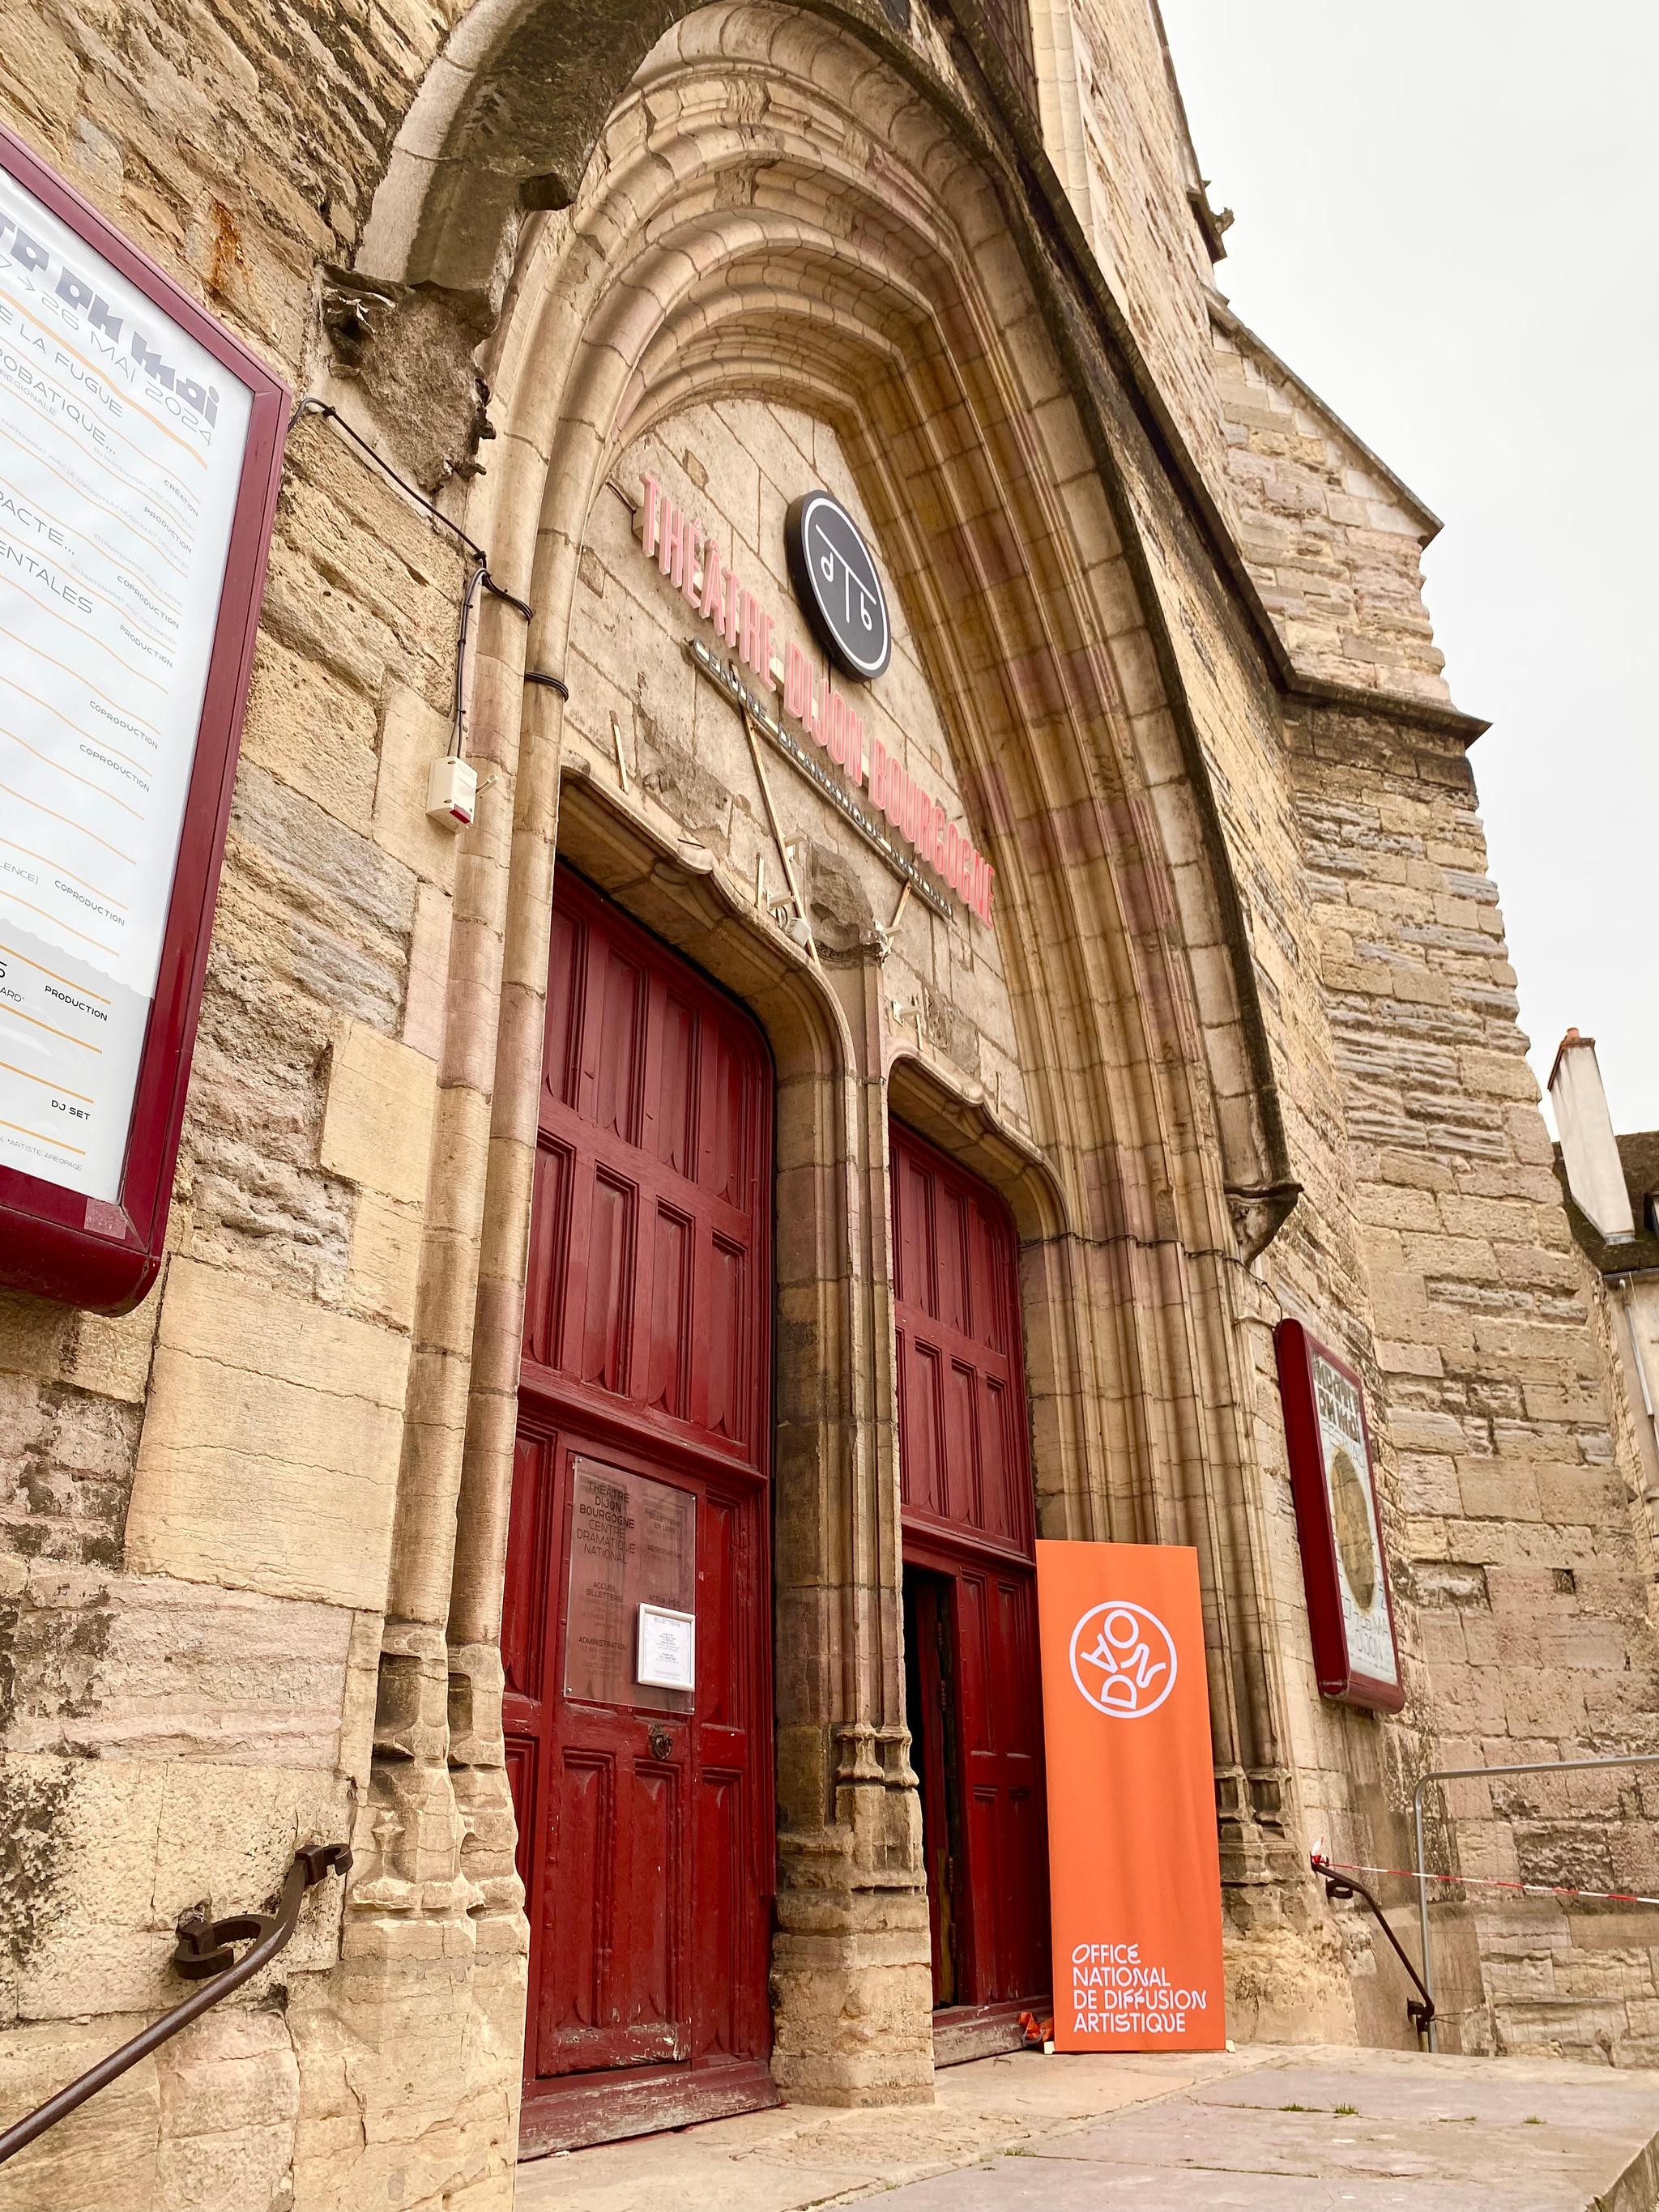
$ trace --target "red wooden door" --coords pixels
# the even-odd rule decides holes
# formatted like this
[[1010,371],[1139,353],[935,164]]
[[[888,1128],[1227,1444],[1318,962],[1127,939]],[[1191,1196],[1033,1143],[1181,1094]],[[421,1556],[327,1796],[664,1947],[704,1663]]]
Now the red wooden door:
[[[503,1637],[506,1732],[532,1936],[522,2147],[532,2151],[608,2138],[772,2101],[768,1976],[774,1872],[768,1519],[772,1077],[763,1039],[741,1010],[563,867],[556,890]],[[641,1642],[641,1607],[659,1640],[653,1650]]]
[[1048,1986],[1047,1870],[1034,1556],[1035,1513],[1025,1407],[1014,1224],[996,1194],[896,1123],[890,1131],[896,1340],[907,1632],[917,1650],[907,1673],[923,1799],[937,2005],[980,2007],[1014,2004]]

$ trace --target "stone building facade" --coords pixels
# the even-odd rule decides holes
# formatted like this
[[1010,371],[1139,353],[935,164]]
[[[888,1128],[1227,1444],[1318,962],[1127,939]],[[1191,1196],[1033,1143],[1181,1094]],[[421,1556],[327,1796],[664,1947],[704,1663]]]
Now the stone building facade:
[[[9,1692],[0,2085],[19,2112],[169,2003],[178,1914],[262,1903],[299,1843],[350,1837],[352,1880],[319,1888],[279,1966],[0,2174],[0,2203],[476,2211],[511,2203],[536,1948],[590,1899],[526,1893],[512,1775],[532,1728],[531,1646],[562,1623],[563,1552],[528,1534],[526,1425],[548,1161],[574,1100],[544,1069],[561,915],[647,963],[759,1068],[773,1163],[750,1214],[756,1431],[704,1420],[673,1448],[756,1506],[744,1603],[761,1640],[746,1802],[769,1843],[744,1879],[767,1909],[747,2084],[842,2104],[927,2099],[935,2047],[927,1850],[908,1704],[891,1122],[985,1187],[1016,1248],[1024,1428],[1040,1533],[1194,1546],[1204,1589],[1234,2034],[1406,2043],[1405,1987],[1369,1923],[1325,1899],[1307,1858],[1408,1864],[1411,1788],[1429,1770],[1653,1749],[1658,1679],[1642,1485],[1528,1071],[1468,754],[1482,726],[1451,705],[1420,595],[1423,505],[1224,306],[1212,273],[1221,245],[1151,1],[594,1],[155,11],[47,0],[0,62],[4,119],[114,222],[464,531],[510,599],[477,590],[470,552],[315,410],[292,426],[162,1279],[136,1311],[111,1317],[10,1296],[0,1306]],[[791,503],[822,487],[854,517],[886,580],[893,661],[856,699],[867,744],[902,767],[926,897],[687,653],[737,651],[701,605],[711,544],[790,643],[814,653],[784,554]],[[1313,1670],[1272,1339],[1287,1315],[1342,1352],[1366,1387],[1408,1695],[1389,1718],[1322,1699]],[[1659,2057],[1652,1936],[1640,1913],[1452,1885],[1434,1910],[1445,2041],[1634,2063]],[[1466,1784],[1431,1800],[1431,1863],[1460,1876],[1650,1891],[1659,1874],[1641,1770],[1557,1784]],[[427,770],[448,749],[461,607],[470,607],[463,741],[481,776],[477,821],[457,838],[427,817]],[[560,1399],[638,1441],[678,1384],[618,1379],[604,1346]],[[936,881],[947,826],[995,871],[989,925]],[[696,541],[679,577],[642,543],[647,501],[667,500]],[[587,2133],[643,2124],[611,2051]],[[811,762],[813,738],[751,662],[751,680]]]

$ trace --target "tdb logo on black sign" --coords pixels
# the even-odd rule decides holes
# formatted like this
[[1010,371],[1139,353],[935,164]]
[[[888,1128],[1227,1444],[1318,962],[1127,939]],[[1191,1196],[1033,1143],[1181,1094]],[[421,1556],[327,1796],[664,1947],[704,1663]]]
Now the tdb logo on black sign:
[[869,681],[886,670],[890,655],[890,631],[884,595],[872,554],[853,519],[829,493],[817,489],[793,501],[786,521],[786,550],[792,583],[813,629],[831,657],[848,675]]

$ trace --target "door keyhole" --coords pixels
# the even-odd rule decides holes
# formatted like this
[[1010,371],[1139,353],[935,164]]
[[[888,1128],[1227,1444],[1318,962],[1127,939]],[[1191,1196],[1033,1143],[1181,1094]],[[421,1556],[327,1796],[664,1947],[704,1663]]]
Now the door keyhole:
[[672,1752],[672,1740],[667,1730],[658,1723],[650,1729],[647,1738],[648,1748],[653,1758],[659,1760],[667,1760]]

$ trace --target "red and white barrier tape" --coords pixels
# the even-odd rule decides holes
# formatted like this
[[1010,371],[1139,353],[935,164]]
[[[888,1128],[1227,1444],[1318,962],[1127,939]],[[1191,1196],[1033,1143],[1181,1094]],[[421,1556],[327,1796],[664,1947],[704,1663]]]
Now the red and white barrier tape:
[[1602,1892],[1570,1887],[1531,1884],[1494,1878],[1414,1870],[1332,1861],[1317,1850],[1311,1855],[1316,1871],[1327,1868],[1338,1874],[1346,1871],[1389,1875],[1424,1884],[1439,1883],[1500,1889],[1534,1897],[1572,1897],[1595,1901],[1622,1902],[1659,1906],[1659,1898],[1628,1893]]

